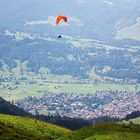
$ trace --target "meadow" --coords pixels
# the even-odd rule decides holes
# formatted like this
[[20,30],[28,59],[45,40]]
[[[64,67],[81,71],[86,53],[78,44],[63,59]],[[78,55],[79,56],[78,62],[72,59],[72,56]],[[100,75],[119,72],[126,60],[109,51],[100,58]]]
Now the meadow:
[[140,125],[140,117],[136,117],[138,118],[131,119],[128,121],[122,121],[127,124],[131,123],[138,124]]
[[[33,96],[40,97],[44,95],[44,93],[50,94],[53,93],[69,93],[82,94],[93,93],[93,94],[97,91],[126,91],[128,92],[135,91],[135,86],[137,85],[129,84],[113,84],[107,83],[89,84],[74,84],[58,83],[46,82],[41,80],[37,82],[29,85],[27,81],[21,81],[19,85],[15,85],[13,82],[2,82],[0,86],[1,90],[0,91],[0,96],[10,101],[12,100],[16,100],[25,98],[29,96]],[[3,86],[8,86],[9,87],[7,88],[2,89]],[[16,88],[14,89],[9,88],[10,87],[14,87],[16,86]]]
[[45,93],[49,94],[54,93],[69,93],[82,94],[93,93],[93,94],[97,91],[119,91],[117,92],[125,91],[129,92],[134,91],[140,91],[140,85],[136,84],[113,83],[106,81],[100,76],[93,73],[92,74],[90,78],[91,79],[81,79],[75,78],[69,75],[57,75],[51,74],[49,69],[45,68],[41,68],[38,73],[35,73],[28,70],[27,66],[27,62],[25,62],[21,63],[20,61],[16,61],[17,65],[17,67],[11,70],[9,70],[7,66],[3,63],[3,70],[0,70],[0,75],[3,79],[7,79],[4,81],[0,82],[0,96],[9,101],[22,99],[27,97],[30,96],[42,97]]
[[3,140],[9,139],[14,140],[34,140],[53,140],[70,132],[70,130],[63,128],[62,128],[58,126],[43,122],[38,120],[25,117],[21,117],[13,116],[8,115],[0,114],[0,139]]

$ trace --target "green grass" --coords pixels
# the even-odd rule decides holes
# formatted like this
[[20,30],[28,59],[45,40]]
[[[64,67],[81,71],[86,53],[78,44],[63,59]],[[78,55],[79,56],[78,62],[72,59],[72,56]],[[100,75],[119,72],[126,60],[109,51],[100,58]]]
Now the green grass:
[[[49,73],[49,69],[41,67],[40,72],[41,73],[36,74],[27,70],[27,62],[21,62],[17,60],[16,59],[17,67],[13,69],[12,68],[11,72],[5,64],[3,70],[0,70],[0,75],[3,75],[3,77],[9,77],[11,73],[15,75],[12,76],[21,84],[16,86],[15,81],[2,82],[0,84],[0,96],[9,101],[14,100],[23,99],[29,96],[43,97],[44,93],[45,92],[37,92],[40,91],[47,91],[50,93],[62,93],[60,92],[67,93],[73,93],[77,94],[82,93],[82,94],[87,93],[92,93],[96,91],[110,91],[108,90],[117,91],[134,91],[136,85],[134,84],[117,84],[105,83],[105,81],[100,76],[96,75],[93,71],[89,74],[91,79],[85,80],[81,80],[71,77],[73,76],[66,75],[60,76]],[[8,86],[13,87],[17,86],[17,89],[13,90],[7,89],[3,89],[1,88],[5,85],[10,85]],[[91,84],[89,83],[94,82],[95,79],[100,81],[99,83],[95,84]],[[19,80],[19,79],[22,76],[24,76],[28,79],[24,80]],[[37,82],[34,84],[29,84],[31,80]],[[40,78],[42,74],[44,78],[45,76],[45,80]],[[81,82],[88,83],[86,84],[77,84]],[[140,90],[140,84],[138,90],[139,92]],[[22,75],[21,74],[21,67],[22,69]],[[65,84],[68,83],[70,84]]]
[[92,126],[86,127],[76,131],[70,133],[57,139],[58,140],[140,140],[140,126],[136,125],[131,125],[120,123],[122,124],[112,123],[106,123],[102,124],[98,124],[94,126]]
[[[68,93],[73,93],[77,94],[82,93],[82,94],[87,93],[92,93],[96,91],[110,91],[108,90],[117,91],[134,91],[135,89],[135,85],[129,84],[111,84],[107,83],[89,84],[71,84],[55,83],[51,83],[45,82],[40,80],[35,84],[26,85],[26,81],[22,81],[18,87],[17,89],[13,90],[8,90],[10,89],[4,90],[0,90],[0,96],[7,100],[12,101],[10,100],[15,100],[22,99],[26,97],[31,96],[42,97],[44,93],[42,92],[37,92],[40,91],[47,91],[50,93],[61,93],[59,92]],[[11,82],[3,82],[2,85],[6,84],[5,85],[9,84],[11,86],[16,86]],[[0,86],[1,88],[2,86],[0,85]],[[8,94],[10,93],[11,95]]]
[[117,91],[115,90],[121,91],[125,91],[126,89],[126,91],[130,90],[134,90],[134,86],[133,85],[125,84],[127,85],[123,84],[117,84],[103,83],[99,83],[97,84],[72,84],[64,85],[62,89],[60,89],[64,92],[68,92],[79,93],[91,93],[95,91],[110,91],[108,90]]
[[140,126],[140,117],[134,119],[130,119],[129,121],[122,121],[125,123],[130,123],[131,122],[135,124],[139,124]]
[[24,117],[19,117],[7,115],[0,114],[0,140],[35,140],[53,140],[70,132],[71,131],[54,125],[33,119]]
[[93,125],[74,131],[70,132],[72,131],[53,125],[37,120],[25,117],[20,117],[0,114],[0,140],[49,140],[140,140],[140,125],[121,123],[105,123]]
[[139,140],[139,135],[138,134],[128,133],[122,133],[124,134],[117,133],[119,134],[114,134],[102,135],[98,135],[92,136],[84,140]]

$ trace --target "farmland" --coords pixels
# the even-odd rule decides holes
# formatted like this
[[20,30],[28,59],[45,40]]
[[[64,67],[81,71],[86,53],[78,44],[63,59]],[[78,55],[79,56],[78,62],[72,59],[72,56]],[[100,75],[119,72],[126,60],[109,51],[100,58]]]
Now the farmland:
[[0,71],[1,79],[3,79],[0,84],[0,96],[10,101],[12,100],[16,100],[23,99],[29,96],[31,96],[42,97],[46,92],[50,94],[53,93],[73,93],[77,94],[92,93],[96,91],[138,91],[140,90],[140,86],[138,84],[118,83],[113,83],[105,81],[103,78],[93,73],[93,78],[91,79],[83,79],[73,78],[72,76],[68,75],[60,75],[50,74],[49,69],[45,68],[42,67],[37,74],[28,70],[27,65],[26,67],[27,62],[21,63],[18,61],[16,61],[17,65],[17,67],[16,67],[11,70],[8,69],[7,65],[3,64],[3,70]]
[[[43,96],[45,92],[54,93],[76,93],[74,94],[83,93],[81,94],[88,93],[92,93],[96,91],[135,91],[136,89],[136,85],[134,84],[120,84],[102,83],[91,84],[83,83],[80,84],[76,83],[66,83],[58,81],[53,82],[49,82],[46,80],[40,79],[36,79],[36,77],[32,77],[32,81],[31,79],[25,80],[18,80],[18,83],[13,82],[11,81],[5,82],[1,82],[0,87],[0,96],[8,100],[16,100],[25,98],[29,96],[34,96],[39,97]],[[53,80],[57,80],[56,79],[55,75]],[[138,89],[136,90],[140,90],[138,86]],[[51,78],[53,78],[52,75]],[[48,76],[49,78],[49,75]],[[63,77],[64,79],[64,76]]]

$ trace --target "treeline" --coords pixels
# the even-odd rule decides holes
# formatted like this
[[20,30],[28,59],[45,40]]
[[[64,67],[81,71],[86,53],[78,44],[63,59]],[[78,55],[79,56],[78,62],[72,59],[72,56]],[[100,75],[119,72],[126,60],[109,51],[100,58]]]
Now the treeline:
[[51,116],[37,115],[36,118],[40,120],[41,120],[57,125],[67,128],[71,130],[76,130],[83,127],[98,123],[109,122],[117,122],[121,120],[117,118],[111,118],[107,116],[105,116],[97,118],[90,120],[86,120],[79,118],[72,118],[57,116]]
[[131,119],[133,119],[139,117],[140,117],[140,111],[134,111],[136,112],[132,112],[132,113],[127,115],[125,119],[127,121]]
[[16,106],[14,104],[7,101],[6,101],[0,97],[0,113],[2,114],[6,114],[18,116],[27,116],[31,117],[32,115],[31,114]]

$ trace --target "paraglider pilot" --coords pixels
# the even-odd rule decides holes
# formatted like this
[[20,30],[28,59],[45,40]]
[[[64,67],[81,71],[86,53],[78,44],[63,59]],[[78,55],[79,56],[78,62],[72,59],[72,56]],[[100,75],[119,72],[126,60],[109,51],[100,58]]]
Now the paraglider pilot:
[[58,38],[59,39],[63,36],[59,35]]
[[[61,16],[57,16],[56,19],[56,24],[57,26],[62,19],[65,23],[67,23],[67,19],[68,20],[66,16],[59,15]],[[58,39],[62,38],[61,34],[60,36],[59,34]]]

